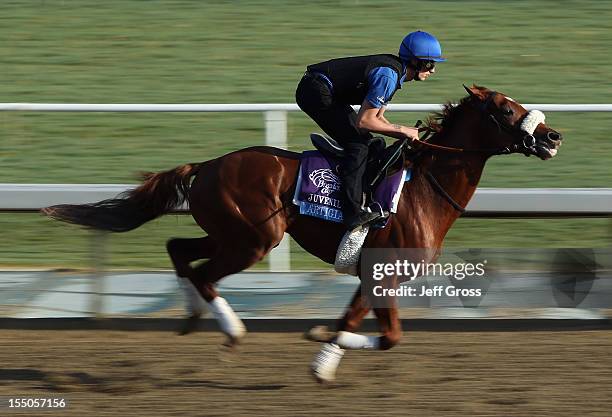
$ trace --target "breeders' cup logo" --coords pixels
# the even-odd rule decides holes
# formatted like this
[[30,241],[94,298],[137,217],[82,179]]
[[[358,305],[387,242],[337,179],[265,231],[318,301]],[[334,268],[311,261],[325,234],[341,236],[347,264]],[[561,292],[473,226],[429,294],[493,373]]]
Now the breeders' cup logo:
[[327,195],[332,193],[332,192],[340,190],[340,179],[333,173],[331,169],[326,168],[324,169],[319,169],[315,170],[310,173],[309,178],[314,185],[318,188],[321,189],[321,193]]

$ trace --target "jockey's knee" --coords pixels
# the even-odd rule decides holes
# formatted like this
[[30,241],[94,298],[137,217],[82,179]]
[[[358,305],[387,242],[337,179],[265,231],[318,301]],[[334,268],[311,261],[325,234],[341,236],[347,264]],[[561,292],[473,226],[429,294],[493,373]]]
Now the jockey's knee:
[[390,331],[381,336],[379,340],[379,350],[388,350],[398,344],[401,338],[401,330],[393,330],[395,331]]

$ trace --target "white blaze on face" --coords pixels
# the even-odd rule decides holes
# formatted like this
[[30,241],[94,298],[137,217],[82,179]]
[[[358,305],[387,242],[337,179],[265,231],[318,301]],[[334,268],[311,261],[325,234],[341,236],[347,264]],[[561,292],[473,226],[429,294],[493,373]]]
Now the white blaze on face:
[[517,103],[516,102],[516,101],[510,97],[506,96],[503,96],[509,101]]

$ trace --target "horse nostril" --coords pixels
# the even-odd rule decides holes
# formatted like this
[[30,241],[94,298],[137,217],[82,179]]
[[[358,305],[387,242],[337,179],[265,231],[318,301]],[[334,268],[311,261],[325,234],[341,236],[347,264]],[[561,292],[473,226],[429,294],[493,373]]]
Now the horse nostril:
[[558,141],[562,140],[562,136],[560,133],[556,132],[548,132],[547,135],[547,139],[554,141]]

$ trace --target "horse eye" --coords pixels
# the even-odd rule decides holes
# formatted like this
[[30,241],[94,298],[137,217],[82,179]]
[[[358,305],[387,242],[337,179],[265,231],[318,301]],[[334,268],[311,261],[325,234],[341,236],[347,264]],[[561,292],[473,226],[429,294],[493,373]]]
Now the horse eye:
[[512,113],[514,113],[512,109],[508,108],[504,109],[503,108],[502,113],[506,116],[510,116],[514,114]]

